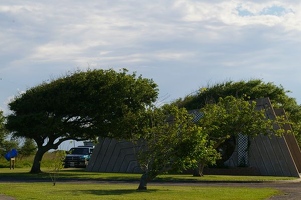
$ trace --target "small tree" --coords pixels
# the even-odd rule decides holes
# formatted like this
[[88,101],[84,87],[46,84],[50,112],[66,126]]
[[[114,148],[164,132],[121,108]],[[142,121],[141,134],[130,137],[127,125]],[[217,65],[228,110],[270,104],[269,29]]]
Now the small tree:
[[49,170],[49,175],[53,183],[53,186],[55,186],[60,172],[64,165],[63,164],[63,159],[65,158],[66,154],[66,152],[61,150],[57,150],[57,151],[51,153],[54,154],[54,155],[52,159],[51,165],[49,166],[50,172]]
[[218,153],[213,149],[211,144],[208,143],[207,136],[204,131],[193,122],[192,117],[185,109],[179,109],[174,106],[168,106],[166,105],[161,108],[157,108],[153,110],[149,110],[147,117],[143,121],[147,127],[142,135],[139,139],[139,142],[143,144],[141,149],[138,154],[138,160],[144,172],[141,178],[138,190],[146,190],[148,182],[154,179],[157,175],[168,172],[180,172],[183,170],[189,169],[197,166],[199,160],[206,162],[214,163],[215,159],[209,159],[209,157],[218,157]]

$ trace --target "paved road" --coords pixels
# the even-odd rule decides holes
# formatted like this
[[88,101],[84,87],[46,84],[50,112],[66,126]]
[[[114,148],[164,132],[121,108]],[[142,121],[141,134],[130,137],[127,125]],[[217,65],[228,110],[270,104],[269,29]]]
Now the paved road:
[[301,184],[300,182],[296,182],[294,183],[290,183],[272,184],[267,186],[269,187],[273,187],[277,189],[278,189],[283,192],[283,195],[277,196],[270,198],[270,200],[301,200]]
[[[283,193],[280,195],[274,196],[268,199],[271,200],[301,200],[301,178],[300,180],[292,181],[279,181],[275,182],[255,183],[188,183],[188,184],[200,186],[210,186],[231,187],[249,187],[264,188],[262,187],[269,188],[274,188],[279,190]],[[185,185],[182,183],[153,183],[156,184],[170,184],[177,185],[175,184],[181,185]]]

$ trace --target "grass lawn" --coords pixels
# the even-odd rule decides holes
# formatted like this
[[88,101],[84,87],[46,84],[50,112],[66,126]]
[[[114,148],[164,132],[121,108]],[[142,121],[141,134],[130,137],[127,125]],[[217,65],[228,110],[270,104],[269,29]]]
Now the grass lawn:
[[271,196],[277,194],[277,190],[269,188],[254,188],[240,187],[236,188],[226,187],[208,187],[186,186],[166,186],[150,185],[148,191],[136,191],[137,184],[107,184],[63,183],[58,183],[55,187],[50,183],[0,183],[0,194],[3,194],[14,197],[18,200],[26,200],[31,199],[40,200],[70,200],[97,199],[104,199],[108,200],[112,199],[125,200],[153,200],[157,199],[172,200],[198,199],[207,200],[253,200],[266,199]]
[[[242,200],[252,200],[266,199],[280,192],[271,188],[230,187],[216,186],[188,186],[187,182],[222,182],[224,181],[231,182],[247,181],[254,182],[285,180],[290,180],[295,179],[290,177],[245,176],[223,176],[209,175],[202,177],[194,177],[191,175],[161,175],[153,182],[149,183],[147,191],[136,191],[141,174],[109,173],[87,172],[81,169],[65,169],[60,172],[58,180],[55,186],[53,186],[49,173],[37,174],[29,174],[29,168],[17,168],[13,170],[5,168],[0,168],[0,181],[3,180],[7,182],[0,182],[0,194],[11,196],[19,200],[23,199],[48,200],[56,200],[60,199],[64,200],[89,199],[145,199],[162,199],[166,200],[185,199],[220,200],[233,200],[237,199]],[[174,181],[184,183],[179,185],[161,184],[163,182],[169,183]],[[8,182],[8,180],[19,180],[16,182]],[[48,169],[41,169],[46,173]],[[71,182],[65,182],[69,180],[74,180]],[[86,182],[88,180],[93,182]]]
[[[241,176],[219,175],[206,175],[202,177],[195,177],[190,174],[186,174],[174,175],[167,174],[158,176],[154,181],[165,182],[172,182],[176,181],[185,182],[243,182],[259,182],[270,181],[289,180],[293,180],[297,178],[291,177],[286,177],[264,176]],[[72,179],[81,180],[106,181],[139,181],[142,174],[118,173],[106,173],[92,172],[88,172],[83,169],[77,168],[68,168],[60,171],[59,176],[59,180],[68,180]],[[49,173],[46,173],[50,171],[48,168],[42,168],[43,174],[29,174],[30,168],[18,168],[11,170],[8,168],[0,168],[0,179],[7,177],[25,180],[30,179],[34,179],[50,181]]]

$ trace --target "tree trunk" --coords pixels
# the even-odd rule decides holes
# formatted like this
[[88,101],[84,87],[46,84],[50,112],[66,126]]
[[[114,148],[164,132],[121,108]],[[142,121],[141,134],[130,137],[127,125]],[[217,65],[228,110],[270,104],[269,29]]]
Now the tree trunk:
[[200,176],[198,177],[204,176],[203,172],[205,165],[204,163],[200,163],[198,168],[195,169],[193,175],[194,176]]
[[147,190],[148,175],[148,173],[146,172],[144,173],[143,174],[140,179],[140,183],[138,189],[136,190]]
[[30,173],[41,173],[41,168],[40,170],[41,162],[42,158],[44,154],[46,151],[43,149],[42,151],[39,147],[35,155],[34,160]]

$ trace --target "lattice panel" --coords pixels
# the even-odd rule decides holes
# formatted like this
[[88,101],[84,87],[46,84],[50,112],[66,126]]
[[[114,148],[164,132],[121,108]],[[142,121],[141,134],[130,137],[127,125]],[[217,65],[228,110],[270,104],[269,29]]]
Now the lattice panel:
[[238,135],[237,144],[238,161],[238,166],[244,167],[249,165],[248,160],[248,137],[249,136],[240,134]]
[[189,112],[189,113],[193,115],[193,121],[196,122],[200,120],[204,115],[203,113],[202,113],[198,110],[193,110]]

